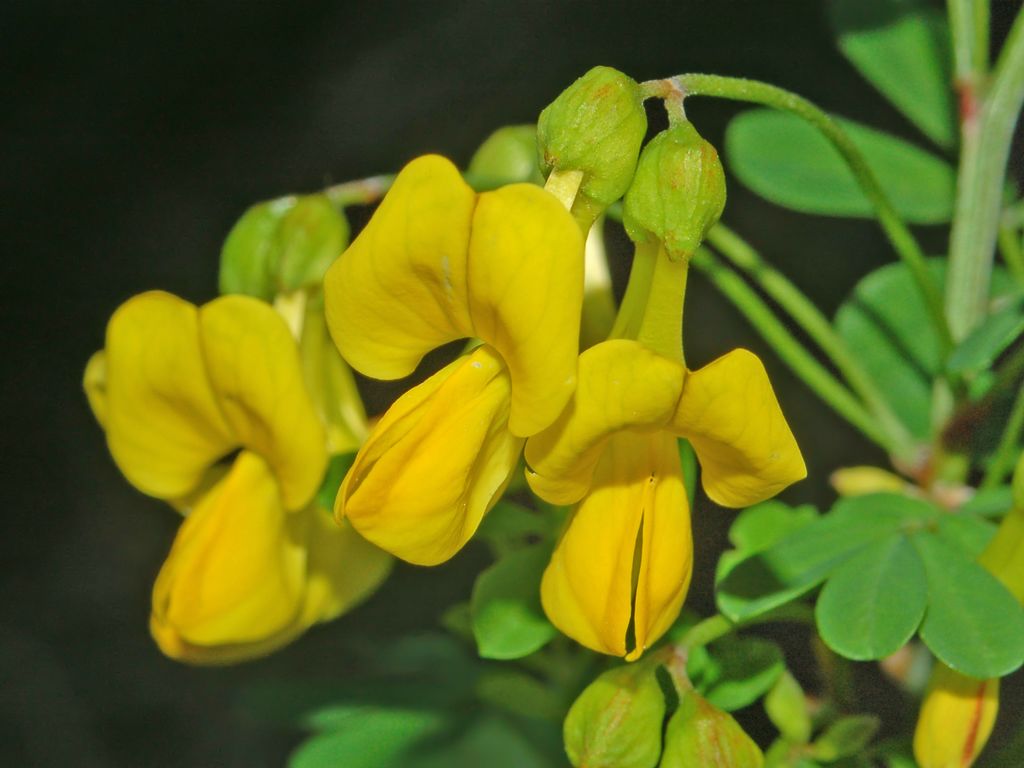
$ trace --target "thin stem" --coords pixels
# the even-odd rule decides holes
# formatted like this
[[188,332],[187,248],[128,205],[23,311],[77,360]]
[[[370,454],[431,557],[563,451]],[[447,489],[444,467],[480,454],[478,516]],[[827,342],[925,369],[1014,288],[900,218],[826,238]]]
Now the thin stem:
[[657,245],[636,244],[634,251],[634,256],[625,293],[610,334],[611,338],[636,338],[653,277],[657,256]]
[[886,195],[860,151],[840,126],[825,112],[809,101],[793,93],[760,81],[706,74],[685,74],[669,79],[689,97],[702,95],[765,105],[776,109],[793,113],[813,125],[828,139],[844,159],[864,193],[874,207],[881,226],[899,256],[907,266],[923,297],[944,349],[951,348],[951,338],[944,312],[942,298],[930,276],[922,249]]
[[781,606],[757,617],[734,623],[721,614],[716,614],[701,621],[692,627],[680,638],[677,645],[688,650],[709,644],[741,628],[765,623],[780,622],[814,623],[813,609],[808,606],[796,603]]
[[999,222],[1009,151],[1017,118],[1024,101],[1024,8],[1018,14],[994,69],[989,89],[983,100],[971,86],[970,80],[961,84],[961,133],[962,143],[954,218],[950,242],[950,257],[946,289],[946,304],[953,338],[958,341],[966,337],[985,315]]
[[659,242],[649,289],[636,338],[650,349],[670,359],[684,362],[682,334],[683,311],[689,263],[685,260],[673,261]]
[[999,442],[992,460],[980,485],[980,489],[984,490],[999,486],[1009,474],[1017,458],[1017,452],[1024,427],[1024,384],[1018,392],[1008,420]]
[[755,283],[791,317],[825,353],[878,420],[880,427],[890,435],[895,443],[902,446],[901,453],[908,455],[914,453],[913,438],[896,415],[871,377],[817,306],[784,275],[769,264],[748,243],[721,223],[707,234],[707,241],[735,265],[751,276]]
[[344,207],[352,205],[368,205],[379,201],[388,190],[394,181],[395,175],[379,175],[341,183],[325,188],[322,193],[337,207]]
[[810,354],[780,321],[763,300],[744,281],[737,273],[719,262],[706,249],[701,248],[692,260],[692,265],[700,269],[723,294],[733,303],[797,376],[834,410],[867,437],[890,453],[896,453],[898,447],[887,433],[879,428],[877,421],[851,392]]

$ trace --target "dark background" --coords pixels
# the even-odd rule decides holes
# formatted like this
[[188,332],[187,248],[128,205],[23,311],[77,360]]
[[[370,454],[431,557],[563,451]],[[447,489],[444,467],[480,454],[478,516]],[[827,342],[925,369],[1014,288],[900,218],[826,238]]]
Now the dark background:
[[[820,2],[809,0],[603,3],[557,2],[364,2],[55,3],[26,1],[0,4],[0,230],[4,328],[2,469],[7,502],[1,516],[0,764],[99,766],[278,766],[296,737],[249,721],[234,701],[241,685],[279,675],[314,676],[345,670],[349,639],[432,625],[443,605],[468,597],[467,575],[484,563],[483,551],[472,546],[448,566],[430,571],[402,568],[368,606],[309,635],[275,657],[235,669],[196,670],[163,659],[148,636],[149,589],[178,523],[174,512],[134,491],[116,472],[80,389],[82,366],[102,341],[106,319],[118,304],[136,292],[159,287],[200,303],[214,296],[219,244],[237,216],[253,201],[392,170],[418,154],[434,150],[464,164],[489,131],[503,124],[529,122],[566,85],[596,63],[618,67],[639,80],[687,71],[707,71],[766,79],[806,95],[823,106],[918,141],[914,129],[848,67],[833,45]],[[725,218],[831,313],[857,278],[892,256],[872,223],[799,216],[762,202],[733,181]],[[729,306],[695,275],[687,308],[687,359],[696,366],[741,343],[762,354],[807,458],[812,478],[788,493],[788,499],[828,502],[827,471],[843,463],[881,461],[881,457],[792,378]],[[698,575],[691,604],[708,609],[708,574],[729,516],[703,500],[695,511]],[[695,99],[687,111],[704,135],[718,145],[734,105]],[[996,1],[994,13],[998,37],[1018,3]],[[942,252],[946,232],[939,227],[920,232],[932,252]]]

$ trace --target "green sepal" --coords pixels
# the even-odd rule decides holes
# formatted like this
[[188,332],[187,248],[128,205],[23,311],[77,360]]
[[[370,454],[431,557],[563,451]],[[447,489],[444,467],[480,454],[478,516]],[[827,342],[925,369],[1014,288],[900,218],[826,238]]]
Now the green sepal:
[[486,191],[508,184],[520,182],[544,183],[537,162],[536,142],[537,130],[535,124],[504,126],[493,132],[478,148],[471,159],[466,172],[467,181],[478,191]]
[[285,293],[320,284],[326,271],[348,244],[350,229],[346,218],[325,195],[311,195],[300,198],[281,220],[275,232],[271,253],[270,266],[279,290]]
[[242,294],[270,301],[276,293],[276,284],[271,267],[272,256],[275,248],[275,234],[282,219],[296,205],[297,197],[290,196],[251,206],[231,229],[222,247],[220,259],[219,290],[221,294]]

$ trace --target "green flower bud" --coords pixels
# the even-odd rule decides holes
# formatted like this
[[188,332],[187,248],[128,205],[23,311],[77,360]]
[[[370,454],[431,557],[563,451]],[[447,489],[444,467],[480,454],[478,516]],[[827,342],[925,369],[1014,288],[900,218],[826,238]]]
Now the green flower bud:
[[300,198],[281,220],[275,232],[270,262],[271,269],[280,291],[289,292],[320,283],[328,268],[347,246],[350,232],[349,225],[343,214],[324,195],[311,195]]
[[587,687],[571,707],[564,724],[564,738],[566,751],[573,766],[591,768],[655,768],[661,749],[661,732],[666,709],[665,698],[656,676],[657,663],[646,660],[613,668],[604,673]]
[[481,145],[474,154],[467,169],[467,176],[476,191],[487,191],[509,183],[523,182],[544,183],[537,164],[536,136],[537,130],[535,125],[514,125],[500,128],[491,134]]
[[243,294],[269,301],[273,298],[276,288],[270,265],[277,228],[286,213],[295,205],[297,197],[285,197],[280,199],[254,205],[247,210],[230,231],[221,250],[219,281],[219,289],[222,294]]
[[765,761],[761,750],[730,715],[717,709],[691,689],[681,692],[678,708],[669,720],[666,731],[665,748],[659,768],[689,768],[693,766],[715,766],[719,768],[760,768]]
[[541,169],[546,178],[552,171],[582,171],[583,177],[579,191],[583,205],[594,209],[594,216],[623,195],[630,184],[647,127],[647,122],[640,88],[636,82],[622,73],[607,67],[595,67],[573,83],[542,111],[537,124],[537,138]]
[[690,122],[681,122],[673,125],[653,138],[642,151],[633,182],[625,196],[623,214],[623,223],[631,239],[637,242],[661,241],[670,257],[675,260],[691,258],[707,232],[720,219],[726,200],[724,173],[715,148],[701,137]]
[[326,270],[348,244],[349,226],[343,214],[322,194],[302,197],[289,196],[250,207],[231,230],[222,248],[219,279],[219,287],[222,294],[240,293],[271,301],[277,293],[288,292],[320,283]]

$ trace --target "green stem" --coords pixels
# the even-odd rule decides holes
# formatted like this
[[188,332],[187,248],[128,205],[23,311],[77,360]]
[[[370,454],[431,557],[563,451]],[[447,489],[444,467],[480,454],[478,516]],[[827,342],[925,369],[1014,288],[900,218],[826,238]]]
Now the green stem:
[[657,258],[658,245],[636,244],[629,278],[624,296],[610,334],[611,338],[636,338],[650,290]]
[[960,83],[962,108],[961,123],[962,143],[946,290],[946,304],[953,338],[958,341],[966,337],[985,315],[999,223],[1009,152],[1017,117],[1024,102],[1024,8],[1018,14],[994,69],[990,87],[982,99],[977,91],[977,84],[970,80]]
[[683,310],[689,263],[685,260],[671,260],[659,242],[647,299],[636,336],[637,340],[652,350],[671,360],[677,360],[684,363],[682,333]]
[[379,201],[388,190],[394,181],[395,175],[380,175],[341,183],[328,187],[322,192],[335,205],[341,208],[352,205],[367,205]]
[[890,435],[894,443],[901,446],[900,453],[910,456],[914,451],[913,438],[896,415],[871,377],[817,306],[784,275],[766,262],[748,243],[721,223],[707,234],[707,241],[735,265],[751,276],[755,283],[784,310],[826,354],[849,384],[851,388],[864,402],[877,419],[880,427]]
[[994,488],[1002,484],[1012,469],[1017,459],[1017,453],[1021,436],[1024,431],[1024,384],[1018,392],[1005,428],[1003,432],[991,462],[980,485],[981,490]]
[[954,75],[959,90],[962,84],[971,83],[975,86],[979,85],[987,70],[988,64],[988,46],[989,26],[988,0],[948,0],[947,5],[950,28],[953,43]]
[[677,645],[689,649],[701,647],[722,638],[741,628],[760,624],[776,622],[814,623],[813,609],[799,602],[781,606],[757,617],[734,623],[721,614],[717,614],[701,621],[683,634]]
[[706,74],[684,74],[667,80],[676,88],[681,88],[687,97],[701,95],[759,104],[795,114],[817,128],[832,144],[844,159],[864,193],[874,207],[881,226],[899,256],[907,266],[923,297],[944,349],[948,351],[951,346],[950,332],[943,309],[942,296],[930,276],[922,249],[884,192],[861,152],[835,120],[811,102],[793,93],[760,81]]
[[851,392],[813,357],[785,327],[762,299],[744,281],[736,272],[721,264],[706,250],[701,248],[692,260],[692,264],[703,272],[720,291],[733,303],[797,376],[834,410],[867,437],[890,453],[895,453],[898,448],[888,434],[879,427],[877,421]]

